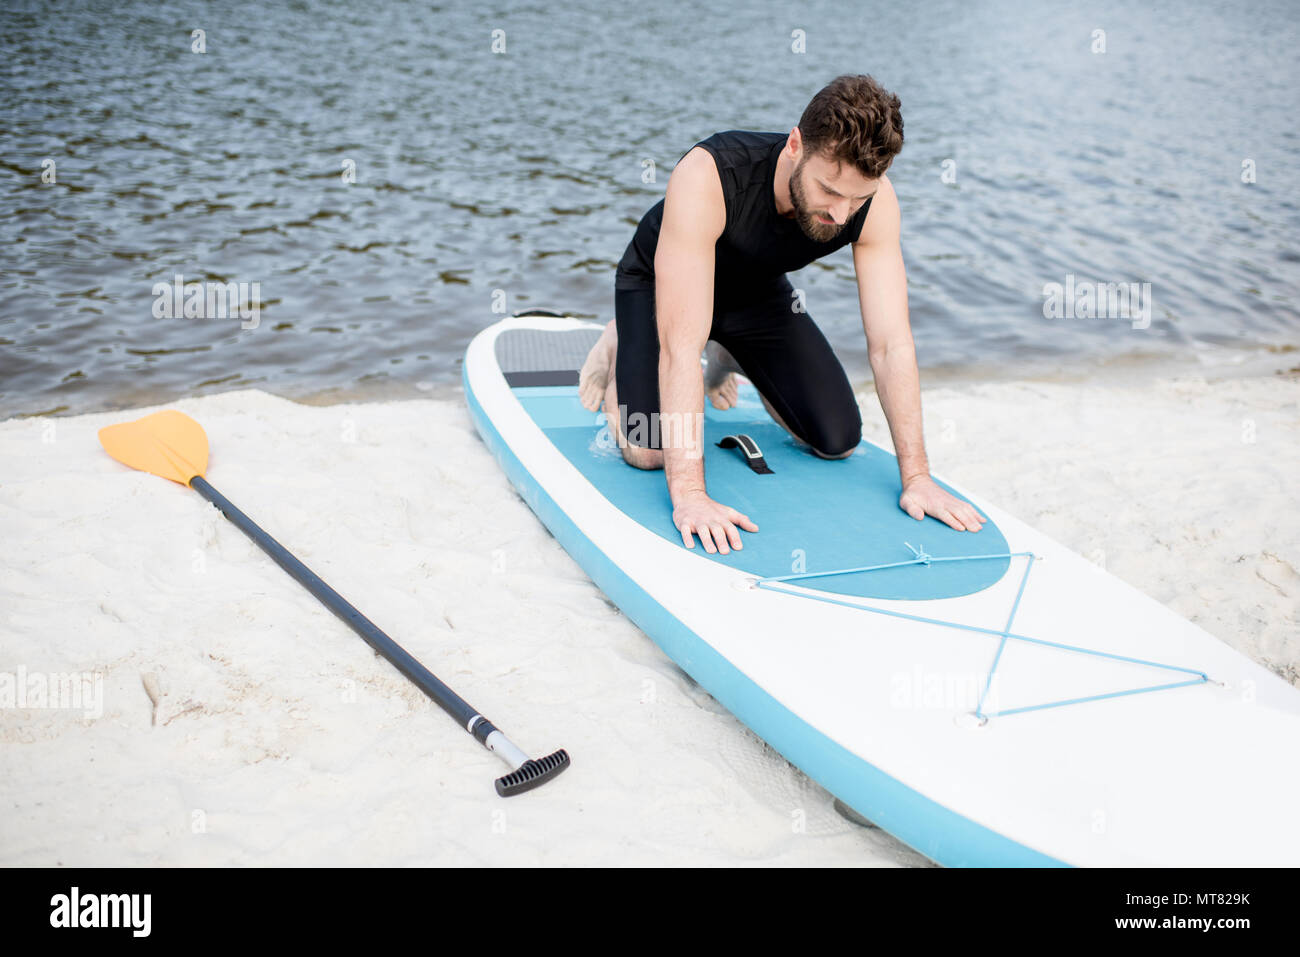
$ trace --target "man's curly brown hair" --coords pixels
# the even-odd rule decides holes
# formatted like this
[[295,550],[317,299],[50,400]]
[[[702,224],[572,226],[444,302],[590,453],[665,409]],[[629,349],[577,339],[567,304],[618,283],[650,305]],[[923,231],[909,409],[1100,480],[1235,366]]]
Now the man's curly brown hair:
[[883,175],[903,146],[903,124],[898,97],[882,88],[870,75],[845,75],[837,77],[815,95],[804,111],[798,124],[805,152],[824,156],[833,161],[850,163],[869,179],[876,179]]

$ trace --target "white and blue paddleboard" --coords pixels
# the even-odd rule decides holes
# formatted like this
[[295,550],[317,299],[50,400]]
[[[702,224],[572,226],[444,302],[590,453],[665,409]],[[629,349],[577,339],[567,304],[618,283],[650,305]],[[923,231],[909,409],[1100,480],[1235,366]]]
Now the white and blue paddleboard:
[[[662,473],[627,466],[603,419],[578,401],[576,373],[602,327],[574,319],[538,314],[503,319],[474,338],[464,360],[465,395],[476,427],[526,502],[598,586],[679,665],[752,730],[853,810],[943,865],[1294,866],[1300,863],[1300,833],[1292,824],[1300,799],[1300,691],[1166,608],[975,495],[945,484],[990,519],[979,533],[958,532],[933,519],[917,522],[898,509],[898,468],[893,454],[867,440],[845,460],[823,460],[803,450],[768,416],[752,386],[742,383],[740,405],[723,413],[706,407],[705,472],[709,495],[755,518],[761,529],[728,556],[683,548]],[[743,451],[756,444],[771,473],[753,470]],[[717,441],[747,435],[740,448],[720,448]]]

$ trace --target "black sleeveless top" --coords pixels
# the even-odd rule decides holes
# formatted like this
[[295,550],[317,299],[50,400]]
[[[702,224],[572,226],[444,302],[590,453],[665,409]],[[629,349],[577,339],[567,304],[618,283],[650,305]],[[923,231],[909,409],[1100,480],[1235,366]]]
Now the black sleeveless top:
[[[794,219],[780,216],[775,206],[774,179],[777,160],[789,134],[732,130],[719,132],[696,144],[712,154],[719,173],[726,210],[726,225],[715,246],[714,302],[732,304],[771,294],[774,289],[790,287],[783,276],[856,240],[872,202],[869,198],[834,239],[822,243],[807,237]],[[616,289],[654,289],[654,258],[665,205],[662,199],[644,215],[616,270]]]

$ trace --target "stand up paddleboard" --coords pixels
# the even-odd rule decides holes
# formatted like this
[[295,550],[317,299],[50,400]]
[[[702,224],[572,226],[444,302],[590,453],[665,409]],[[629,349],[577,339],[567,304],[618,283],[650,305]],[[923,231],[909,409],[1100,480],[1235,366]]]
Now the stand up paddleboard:
[[768,416],[752,386],[742,383],[740,405],[727,411],[705,410],[705,476],[710,495],[752,517],[761,528],[727,556],[683,547],[662,473],[626,465],[602,414],[585,410],[577,395],[578,371],[601,326],[546,313],[504,319],[477,335],[466,352],[463,383],[475,426],[526,502],[598,586],[682,668],[751,729],[846,805],[931,859],[943,865],[1295,866],[1300,863],[1300,833],[1290,824],[1300,800],[1300,692],[1196,626],[980,498],[945,484],[990,519],[979,533],[958,532],[931,518],[919,523],[900,511],[897,463],[892,453],[866,440],[845,460],[823,460],[802,449]]

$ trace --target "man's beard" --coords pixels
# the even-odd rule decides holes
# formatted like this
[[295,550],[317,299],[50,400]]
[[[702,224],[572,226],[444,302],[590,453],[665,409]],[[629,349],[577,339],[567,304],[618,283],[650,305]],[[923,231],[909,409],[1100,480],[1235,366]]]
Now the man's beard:
[[847,225],[828,224],[819,222],[817,218],[820,214],[810,210],[801,174],[808,159],[803,158],[790,176],[789,188],[796,221],[803,232],[808,238],[818,242],[828,242],[834,239]]

